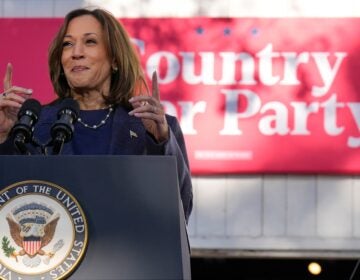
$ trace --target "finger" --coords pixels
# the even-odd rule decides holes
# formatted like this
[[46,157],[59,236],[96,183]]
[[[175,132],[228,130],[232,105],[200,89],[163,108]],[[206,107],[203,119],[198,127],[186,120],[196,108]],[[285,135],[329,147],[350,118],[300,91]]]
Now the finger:
[[4,89],[5,91],[10,88],[12,87],[12,80],[13,68],[11,63],[8,63],[7,66],[5,75],[4,80]]
[[157,123],[162,124],[166,121],[164,121],[164,117],[161,115],[149,112],[133,112],[129,115],[132,115],[139,118],[144,119],[152,120],[156,122]]
[[24,102],[27,98],[26,97],[28,96],[25,96],[25,97],[16,93],[11,92],[7,92],[5,91],[2,95],[3,99],[12,100],[20,102]]
[[21,108],[22,104],[22,102],[19,102],[15,101],[5,98],[0,98],[0,108],[11,107],[17,108]]
[[152,77],[152,95],[156,100],[160,101],[160,96],[157,77],[157,73],[158,72],[154,71]]
[[144,105],[144,104],[148,102],[146,101],[144,101],[133,98],[132,97],[129,101],[133,108],[137,108]]
[[137,105],[142,106],[149,103],[150,104],[154,106],[157,106],[161,103],[153,97],[152,96],[144,95],[138,95],[140,96],[135,96],[129,99],[129,101],[134,107],[138,107],[133,105]]
[[152,115],[156,115],[161,117],[164,116],[164,110],[162,106],[155,106],[148,103],[145,104],[141,106],[136,107],[135,106],[133,110],[129,112],[129,116],[130,115],[140,116],[138,114],[148,113]]
[[31,89],[15,86],[11,87],[4,91],[4,92],[9,93],[11,92],[20,94],[31,95],[33,92],[33,90]]
[[145,103],[141,105],[134,108],[133,112],[136,113],[141,113],[146,112],[153,113],[157,113],[157,111],[158,111],[156,107],[148,103]]

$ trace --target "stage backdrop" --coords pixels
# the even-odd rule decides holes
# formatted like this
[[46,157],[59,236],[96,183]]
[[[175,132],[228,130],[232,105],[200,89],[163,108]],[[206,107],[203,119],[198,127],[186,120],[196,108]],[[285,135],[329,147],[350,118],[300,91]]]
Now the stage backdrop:
[[[360,35],[360,19],[307,19],[211,18],[156,18],[150,19],[122,19],[138,51],[148,80],[154,69],[158,71],[162,100],[167,112],[178,117],[185,136],[192,174],[281,173],[358,173],[360,169]],[[55,97],[49,81],[47,67],[47,51],[49,43],[63,19],[32,19],[0,19],[0,76],[4,76],[7,61],[14,65],[13,84],[34,89],[34,97],[46,104]]]

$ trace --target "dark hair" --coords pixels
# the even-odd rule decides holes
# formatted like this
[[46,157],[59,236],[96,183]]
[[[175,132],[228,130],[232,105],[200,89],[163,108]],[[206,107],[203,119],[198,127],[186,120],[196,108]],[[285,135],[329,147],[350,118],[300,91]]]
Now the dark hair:
[[51,44],[49,50],[48,61],[50,77],[54,90],[60,99],[71,97],[71,92],[65,76],[61,62],[63,47],[63,40],[71,20],[77,17],[85,15],[90,15],[97,19],[103,28],[106,48],[111,61],[115,64],[118,70],[113,72],[111,78],[111,82],[109,95],[104,97],[106,104],[121,104],[127,107],[129,106],[128,101],[130,97],[135,95],[144,90],[148,93],[148,89],[138,56],[125,29],[115,17],[110,13],[102,9],[96,9],[92,10],[83,8],[71,11],[66,15],[63,23]]

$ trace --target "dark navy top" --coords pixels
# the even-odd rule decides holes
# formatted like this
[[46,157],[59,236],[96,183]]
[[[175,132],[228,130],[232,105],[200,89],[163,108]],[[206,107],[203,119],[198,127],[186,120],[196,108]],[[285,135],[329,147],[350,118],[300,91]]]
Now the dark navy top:
[[[100,155],[109,154],[110,142],[112,130],[112,125],[114,112],[111,112],[110,117],[106,120],[105,124],[95,129],[90,128],[86,127],[78,121],[74,124],[75,132],[71,143],[73,148],[74,154],[79,155]],[[98,125],[101,121],[105,119],[107,114],[109,113],[109,109],[102,109],[100,110],[80,110],[79,116],[83,122],[91,126]]]

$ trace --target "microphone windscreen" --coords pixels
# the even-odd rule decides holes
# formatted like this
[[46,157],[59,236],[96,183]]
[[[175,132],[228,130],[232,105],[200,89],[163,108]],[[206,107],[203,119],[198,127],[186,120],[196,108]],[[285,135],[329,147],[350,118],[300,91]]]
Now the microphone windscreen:
[[27,99],[23,104],[19,111],[18,116],[19,118],[26,114],[26,111],[30,111],[38,118],[40,114],[42,108],[40,103],[38,100],[34,99]]
[[59,113],[64,110],[71,110],[76,116],[76,118],[79,114],[80,109],[79,105],[77,101],[71,98],[65,98],[61,103],[61,104],[60,108]]

